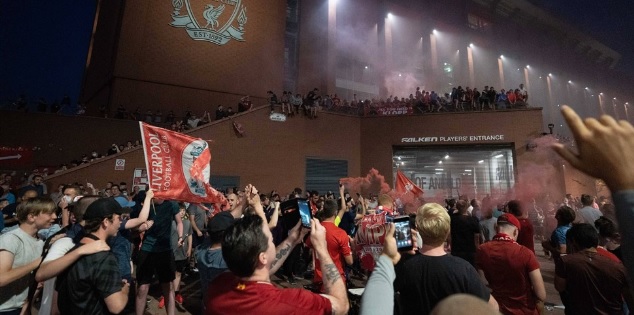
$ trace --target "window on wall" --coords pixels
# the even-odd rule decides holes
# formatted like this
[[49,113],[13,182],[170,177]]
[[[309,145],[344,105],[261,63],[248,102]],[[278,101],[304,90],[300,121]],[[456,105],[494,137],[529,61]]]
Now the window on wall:
[[331,191],[337,193],[339,189],[339,180],[342,178],[348,177],[348,160],[336,160],[312,158],[306,158],[306,172],[305,176],[306,180],[305,187],[306,190],[315,190],[324,195],[327,191]]
[[491,27],[491,22],[477,15],[470,13],[468,15],[468,27],[472,28],[472,29],[485,31],[490,29]]
[[503,196],[514,187],[515,182],[514,169],[514,151],[510,145],[494,145],[490,146],[482,145],[475,146],[442,146],[403,148],[395,148],[393,152],[393,166],[394,178],[396,178],[396,171],[399,170],[425,191],[425,198],[429,201],[440,201],[450,197],[456,198],[460,195],[466,195],[470,198],[476,198],[480,199],[487,195],[496,196]]

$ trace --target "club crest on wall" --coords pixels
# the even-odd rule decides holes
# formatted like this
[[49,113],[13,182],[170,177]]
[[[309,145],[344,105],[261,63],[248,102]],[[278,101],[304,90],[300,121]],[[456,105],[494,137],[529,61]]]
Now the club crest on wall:
[[245,26],[247,22],[247,8],[242,4],[242,0],[172,0],[173,9],[171,27],[184,28],[190,37],[195,40],[210,42],[219,45],[224,45],[232,39],[239,41],[244,41]]

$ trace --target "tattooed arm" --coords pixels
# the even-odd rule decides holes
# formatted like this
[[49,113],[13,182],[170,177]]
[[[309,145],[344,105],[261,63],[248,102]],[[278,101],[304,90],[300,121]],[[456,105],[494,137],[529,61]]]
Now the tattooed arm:
[[310,231],[301,227],[300,221],[298,221],[294,228],[290,230],[287,238],[281,243],[276,247],[276,254],[275,258],[272,263],[270,269],[271,274],[275,273],[282,265],[294,247],[302,241],[304,236]]
[[349,304],[346,291],[345,284],[338,270],[328,252],[325,237],[325,228],[315,219],[311,219],[311,242],[316,255],[320,262],[323,280],[323,285],[325,293],[323,296],[330,300],[333,314],[347,314],[349,308]]

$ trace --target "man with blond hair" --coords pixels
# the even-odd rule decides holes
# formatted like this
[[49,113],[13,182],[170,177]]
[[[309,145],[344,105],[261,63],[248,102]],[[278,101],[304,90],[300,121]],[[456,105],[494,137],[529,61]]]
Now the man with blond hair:
[[451,220],[445,208],[435,203],[429,203],[422,206],[417,210],[416,227],[422,239],[423,243],[419,252],[406,253],[395,267],[396,271],[395,290],[400,292],[400,304],[401,314],[429,314],[434,307],[444,298],[453,294],[462,293],[470,294],[488,302],[494,309],[498,307],[496,300],[491,296],[487,287],[480,281],[478,273],[473,266],[463,259],[449,255],[444,251],[444,245],[450,232]]
[[17,208],[16,214],[19,224],[17,228],[0,236],[0,314],[19,314],[27,298],[29,287],[32,282],[30,274],[40,265],[43,242],[37,238],[38,230],[49,228],[56,218],[55,211],[56,207],[52,200],[46,197],[37,197],[22,201]]

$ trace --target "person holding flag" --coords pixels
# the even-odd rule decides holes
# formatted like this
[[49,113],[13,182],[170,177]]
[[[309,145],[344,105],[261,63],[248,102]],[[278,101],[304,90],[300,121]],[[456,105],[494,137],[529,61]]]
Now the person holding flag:
[[182,221],[177,201],[193,203],[213,203],[218,208],[227,202],[225,197],[209,185],[211,152],[206,141],[140,122],[140,126],[149,185],[154,191],[154,202],[148,218],[154,222],[151,228],[147,230],[138,256],[137,279],[139,286],[136,298],[136,315],[144,314],[149,287],[155,273],[161,285],[165,300],[164,304],[168,315],[175,314],[175,290],[173,284],[176,269],[173,251],[171,247],[170,236],[172,221],[175,221],[178,239],[177,246],[182,246],[184,238]]

